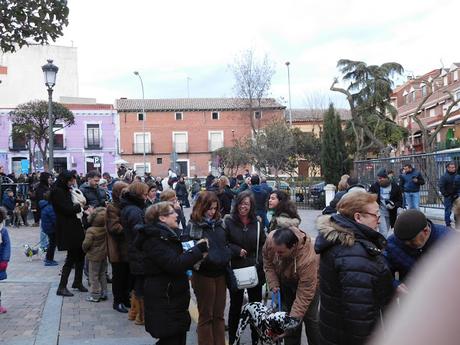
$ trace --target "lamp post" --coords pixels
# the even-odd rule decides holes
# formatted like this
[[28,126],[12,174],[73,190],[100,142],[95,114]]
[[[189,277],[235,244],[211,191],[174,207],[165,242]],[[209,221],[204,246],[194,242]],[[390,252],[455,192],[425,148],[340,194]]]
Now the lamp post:
[[146,118],[145,109],[145,103],[144,88],[143,81],[138,71],[134,71],[134,75],[138,76],[141,84],[142,92],[142,105],[143,119],[142,123],[143,123],[142,129],[143,133],[143,162],[144,176],[146,173],[146,154],[145,125]]
[[52,112],[52,98],[53,88],[56,82],[56,76],[58,71],[58,67],[53,64],[53,60],[49,59],[47,61],[48,63],[42,66],[42,70],[44,74],[45,82],[46,87],[47,85],[48,97],[48,109],[49,131],[49,147],[48,170],[51,173],[54,169],[54,124]]
[[289,123],[292,128],[292,115],[291,98],[290,80],[290,68],[289,70],[290,62],[288,61],[285,63],[287,67],[288,79],[288,88],[289,106]]

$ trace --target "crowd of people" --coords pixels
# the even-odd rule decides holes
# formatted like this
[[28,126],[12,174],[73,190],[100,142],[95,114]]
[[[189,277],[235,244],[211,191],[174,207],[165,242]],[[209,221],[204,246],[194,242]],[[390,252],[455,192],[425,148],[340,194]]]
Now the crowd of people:
[[[417,190],[424,181],[419,172],[409,166],[398,184],[384,168],[379,170],[376,183],[367,191],[354,177],[345,176],[338,184],[341,190],[317,221],[318,236],[315,240],[299,228],[301,218],[290,195],[280,190],[272,190],[261,175],[247,173],[234,178],[207,176],[204,189],[196,175],[188,188],[183,178],[170,171],[165,179],[152,178],[149,174],[140,179],[127,169],[119,171],[117,178],[91,170],[84,178],[75,171],[63,171],[55,179],[48,173],[39,174],[39,185],[33,188],[42,230],[48,241],[45,266],[55,266],[54,253],[56,249],[67,252],[56,295],[66,297],[73,296],[75,291],[88,292],[87,302],[97,303],[108,299],[108,270],[112,273],[113,310],[127,314],[128,319],[144,327],[161,344],[185,344],[191,321],[188,310],[190,299],[190,284],[196,297],[199,316],[197,326],[198,344],[203,345],[224,345],[226,337],[225,310],[228,288],[230,300],[228,315],[228,337],[231,344],[235,342],[239,319],[245,297],[244,290],[232,286],[233,270],[255,266],[258,284],[247,289],[248,302],[262,302],[264,284],[271,291],[280,295],[282,310],[295,320],[295,327],[282,334],[275,334],[287,345],[300,344],[302,323],[305,327],[308,344],[365,344],[378,326],[382,324],[387,306],[398,296],[411,293],[411,274],[419,259],[454,231],[445,226],[435,224],[417,209]],[[0,280],[5,279],[10,253],[8,232],[5,225],[8,215],[2,210],[0,214]],[[252,345],[258,343],[258,332],[251,328]],[[73,292],[68,289],[68,281],[74,269]],[[184,217],[184,207],[192,207],[190,219]],[[84,283],[85,272],[88,277],[88,289]],[[411,209],[400,213],[405,204]]]

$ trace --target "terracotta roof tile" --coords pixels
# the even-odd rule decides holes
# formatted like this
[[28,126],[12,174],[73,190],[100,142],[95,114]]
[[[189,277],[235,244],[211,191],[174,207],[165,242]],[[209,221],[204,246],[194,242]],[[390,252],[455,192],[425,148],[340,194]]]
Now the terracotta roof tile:
[[[202,111],[206,110],[210,111],[227,110],[237,110],[248,109],[247,105],[243,99],[233,98],[183,98],[181,99],[145,99],[144,104],[146,111]],[[116,109],[119,111],[142,111],[142,99],[123,99],[116,99]],[[262,100],[260,109],[285,109],[285,107],[271,98],[264,98]]]

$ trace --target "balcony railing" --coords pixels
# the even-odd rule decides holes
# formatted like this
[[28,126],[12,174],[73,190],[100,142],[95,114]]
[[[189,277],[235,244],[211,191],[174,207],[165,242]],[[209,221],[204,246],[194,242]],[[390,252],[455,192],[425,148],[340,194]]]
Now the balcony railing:
[[98,150],[103,149],[103,140],[102,136],[98,139],[100,140],[88,140],[87,136],[85,134],[84,139],[84,147],[85,149],[94,150]]
[[[133,147],[132,152],[134,154],[143,154],[144,152],[144,144],[142,143],[133,143]],[[153,143],[147,143],[149,142],[145,143],[145,152],[146,154],[150,154],[153,153]]]
[[175,152],[178,153],[185,153],[189,151],[188,147],[188,143],[178,142],[173,142],[173,147]]

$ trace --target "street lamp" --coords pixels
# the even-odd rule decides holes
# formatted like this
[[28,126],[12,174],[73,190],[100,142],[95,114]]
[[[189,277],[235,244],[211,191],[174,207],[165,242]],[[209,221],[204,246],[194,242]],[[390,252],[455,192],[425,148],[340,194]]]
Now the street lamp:
[[49,131],[49,150],[48,167],[48,171],[51,172],[54,170],[54,124],[52,112],[52,98],[53,88],[56,82],[56,76],[58,71],[58,67],[53,64],[53,60],[48,59],[47,64],[42,66],[42,70],[44,74],[45,82],[46,87],[47,85],[48,97],[48,109]]
[[142,92],[142,103],[143,121],[142,120],[143,128],[142,126],[143,133],[143,162],[144,176],[146,173],[146,149],[145,130],[145,124],[146,118],[145,109],[145,105],[144,88],[143,81],[138,71],[134,71],[134,75],[138,76],[141,84]]
[[287,67],[288,79],[288,88],[289,106],[289,123],[291,127],[292,125],[292,115],[291,98],[290,81],[290,68],[289,70],[290,62],[288,61],[285,63]]

